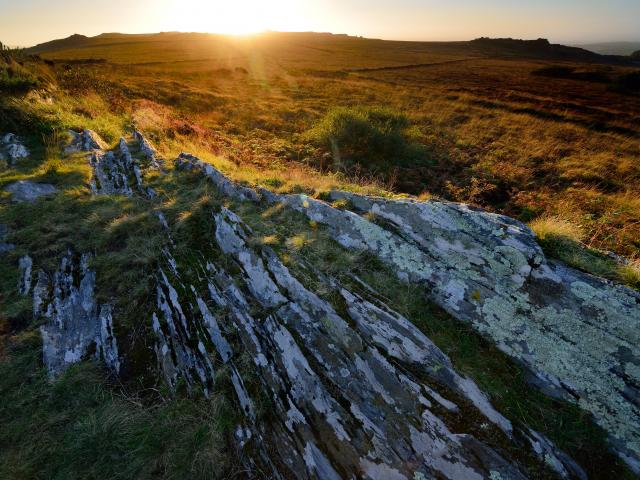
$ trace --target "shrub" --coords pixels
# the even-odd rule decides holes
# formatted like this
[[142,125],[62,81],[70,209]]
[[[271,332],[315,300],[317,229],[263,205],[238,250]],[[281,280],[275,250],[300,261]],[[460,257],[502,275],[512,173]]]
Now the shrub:
[[334,167],[342,168],[357,164],[376,170],[386,170],[396,165],[410,165],[418,162],[425,157],[424,146],[417,142],[418,132],[412,127],[408,118],[401,112],[383,107],[338,107],[330,110],[316,127],[306,133],[306,139],[317,146],[332,153]]
[[615,85],[617,89],[626,92],[640,92],[640,71],[631,71],[633,72],[626,73],[620,76],[617,80]]
[[0,91],[11,93],[19,93],[26,92],[38,86],[40,81],[30,72],[16,64],[12,65],[0,65]]

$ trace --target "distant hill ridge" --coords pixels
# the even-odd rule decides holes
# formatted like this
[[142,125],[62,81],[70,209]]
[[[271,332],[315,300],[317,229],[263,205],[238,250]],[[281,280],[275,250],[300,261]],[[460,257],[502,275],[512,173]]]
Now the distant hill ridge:
[[31,53],[36,53],[60,50],[79,47],[91,42],[91,38],[80,34],[74,34],[64,39],[58,39],[35,45],[27,50]]
[[[484,37],[466,42],[405,42],[388,40],[366,39],[360,37],[327,33],[305,32],[266,32],[259,35],[270,36],[278,36],[283,39],[297,40],[303,36],[308,39],[334,39],[341,42],[349,41],[358,42],[367,41],[392,44],[407,44],[439,47],[450,46],[465,54],[472,54],[539,58],[553,60],[599,63],[630,63],[630,58],[626,56],[604,55],[581,48],[557,44],[551,44],[547,39],[525,40],[509,38],[492,38]],[[185,41],[191,38],[202,40],[207,37],[214,41],[224,35],[198,33],[164,32],[152,34],[124,34],[123,33],[103,33],[94,37],[75,34],[63,39],[59,39],[39,44],[27,49],[28,53],[37,54],[49,53],[104,45],[103,41],[116,39],[122,41],[133,38],[139,41],[167,40],[168,36]]]
[[472,41],[471,43],[480,46],[489,53],[498,54],[509,54],[533,56],[548,59],[592,62],[619,63],[626,63],[630,60],[624,56],[610,55],[604,55],[581,48],[559,44],[551,44],[548,39],[541,38],[534,40],[525,40],[509,38],[494,38],[482,37]]
[[631,55],[633,52],[640,51],[640,41],[627,41],[625,42],[607,42],[576,45],[578,47],[586,49],[600,54],[609,55]]

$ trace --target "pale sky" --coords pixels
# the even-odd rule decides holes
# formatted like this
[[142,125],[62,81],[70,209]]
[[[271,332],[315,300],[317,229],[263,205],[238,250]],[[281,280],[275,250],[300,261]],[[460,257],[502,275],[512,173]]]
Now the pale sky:
[[407,40],[467,40],[481,36],[525,38],[545,37],[556,43],[583,43],[607,41],[640,41],[640,0],[305,0],[53,0],[0,0],[0,41],[13,46],[28,46],[77,33],[91,36],[106,32],[145,33],[164,31],[190,31],[228,33],[249,33],[265,30],[290,31],[326,31],[377,38]]

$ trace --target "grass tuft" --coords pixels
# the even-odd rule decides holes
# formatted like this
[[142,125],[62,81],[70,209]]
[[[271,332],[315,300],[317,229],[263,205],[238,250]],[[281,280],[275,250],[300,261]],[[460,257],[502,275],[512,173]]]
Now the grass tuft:
[[330,109],[321,121],[304,135],[307,140],[331,154],[334,169],[347,169],[355,164],[363,165],[374,170],[387,170],[395,165],[408,165],[417,163],[424,159],[426,154],[423,146],[418,143],[419,131],[414,128],[406,115],[398,110],[386,107],[356,106],[358,107],[338,107]]

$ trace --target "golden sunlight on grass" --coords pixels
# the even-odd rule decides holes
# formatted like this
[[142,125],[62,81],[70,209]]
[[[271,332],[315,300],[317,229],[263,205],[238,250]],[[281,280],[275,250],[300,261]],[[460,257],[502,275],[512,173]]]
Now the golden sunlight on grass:
[[567,240],[579,243],[584,239],[584,233],[579,225],[558,216],[546,216],[535,220],[530,223],[530,227],[536,234],[539,239],[543,241],[554,239],[560,239]]

